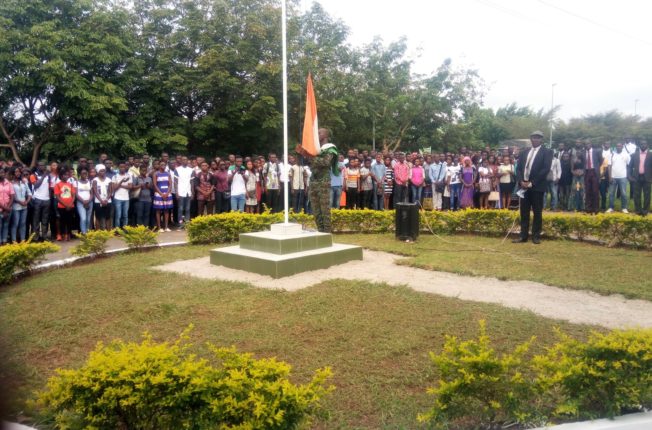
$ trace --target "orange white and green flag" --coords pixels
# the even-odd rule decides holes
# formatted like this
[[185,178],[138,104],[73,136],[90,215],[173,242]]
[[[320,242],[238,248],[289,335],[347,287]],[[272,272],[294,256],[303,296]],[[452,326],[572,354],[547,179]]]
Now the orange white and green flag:
[[321,151],[318,134],[318,123],[317,108],[311,75],[309,73],[307,80],[307,92],[305,113],[303,133],[301,147],[309,154],[313,156],[318,155]]

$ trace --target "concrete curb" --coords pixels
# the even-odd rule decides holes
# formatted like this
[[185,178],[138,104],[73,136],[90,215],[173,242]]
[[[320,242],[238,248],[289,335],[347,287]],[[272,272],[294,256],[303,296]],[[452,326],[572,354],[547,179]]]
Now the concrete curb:
[[635,413],[616,417],[613,419],[599,419],[591,421],[586,421],[543,427],[534,430],[648,430],[652,428],[652,411],[647,412]]
[[[51,269],[65,266],[76,262],[90,260],[96,257],[96,255],[90,255],[86,256],[73,256],[59,260],[51,261],[33,266],[31,269],[17,272],[13,275],[19,277],[42,272]],[[175,242],[167,242],[154,245],[148,245],[141,248],[148,249],[187,245],[189,241],[177,241]],[[104,255],[117,254],[130,251],[130,248],[125,247],[124,247],[107,250]]]

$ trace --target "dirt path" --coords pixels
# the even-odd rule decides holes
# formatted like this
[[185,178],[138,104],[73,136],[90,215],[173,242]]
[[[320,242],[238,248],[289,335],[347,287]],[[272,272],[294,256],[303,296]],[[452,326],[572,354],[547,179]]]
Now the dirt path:
[[605,296],[585,291],[564,289],[528,281],[502,281],[494,278],[472,277],[408,267],[394,264],[401,257],[388,253],[364,250],[364,260],[295,275],[277,280],[269,277],[209,264],[209,257],[191,260],[183,260],[155,267],[160,270],[190,275],[198,278],[245,282],[261,288],[294,291],[314,285],[328,279],[346,279],[365,280],[393,285],[406,285],[417,291],[478,302],[495,303],[511,308],[528,310],[545,317],[579,323],[598,325],[609,328],[652,327],[652,302],[641,300],[630,300],[618,295]]

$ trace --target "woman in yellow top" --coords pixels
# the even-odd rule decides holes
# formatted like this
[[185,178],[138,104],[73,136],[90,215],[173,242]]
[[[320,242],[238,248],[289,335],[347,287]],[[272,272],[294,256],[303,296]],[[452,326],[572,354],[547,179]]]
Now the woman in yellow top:
[[345,174],[344,179],[346,187],[346,205],[347,209],[354,209],[360,205],[358,203],[360,187],[360,175],[359,160],[356,158],[352,158],[349,162],[348,166],[345,170]]

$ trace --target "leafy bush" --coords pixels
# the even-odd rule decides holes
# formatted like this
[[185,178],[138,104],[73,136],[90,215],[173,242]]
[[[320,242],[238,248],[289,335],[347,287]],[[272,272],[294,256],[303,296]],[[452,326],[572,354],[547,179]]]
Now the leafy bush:
[[116,341],[107,346],[99,344],[82,367],[75,370],[57,370],[57,374],[48,381],[46,389],[38,394],[35,404],[46,420],[53,421],[58,428],[77,429],[99,429],[110,428],[133,429],[290,429],[307,420],[317,411],[321,399],[334,388],[325,384],[331,373],[328,368],[317,370],[311,381],[302,386],[290,383],[290,365],[272,359],[253,359],[251,355],[239,353],[233,348],[218,348],[210,345],[211,360],[202,359],[189,352],[187,330],[174,344],[154,342],[147,333],[141,344]]
[[144,226],[140,225],[138,226],[125,226],[121,229],[118,230],[118,233],[127,244],[130,249],[141,249],[148,246],[154,246],[158,244],[157,239],[158,233]]
[[652,407],[652,329],[616,330],[606,334],[594,332],[585,343],[560,333],[560,341],[548,348],[544,354],[533,356],[526,355],[535,338],[517,346],[513,352],[498,355],[491,346],[483,322],[480,322],[480,332],[477,340],[461,341],[454,337],[447,337],[442,352],[438,354],[431,353],[431,358],[441,376],[437,386],[427,391],[436,398],[432,409],[418,417],[420,421],[429,423],[436,428],[452,428],[497,429],[517,423],[525,427],[540,426],[550,419],[564,420],[609,417]]
[[47,253],[57,252],[60,248],[53,244],[48,242],[38,243],[32,243],[31,240],[23,242],[10,244],[0,247],[0,284],[4,284],[11,281],[16,271],[21,270],[29,270],[33,265],[42,260]]
[[447,428],[451,425],[455,428],[462,428],[465,421],[473,420],[472,427],[489,428],[501,428],[503,424],[511,422],[523,423],[530,421],[535,413],[530,406],[534,395],[533,387],[522,373],[523,359],[534,338],[516,347],[514,352],[499,355],[491,346],[489,338],[486,334],[485,324],[481,320],[478,340],[459,341],[456,337],[447,336],[441,355],[430,352],[431,359],[439,371],[441,376],[438,387],[428,389],[429,394],[436,396],[434,408],[418,417],[421,422],[428,422],[436,428]]
[[91,230],[84,234],[75,234],[76,237],[79,238],[80,242],[77,246],[71,248],[70,253],[76,256],[100,255],[105,254],[108,240],[115,236],[115,230]]
[[[652,249],[652,218],[623,214],[602,214],[598,215],[545,213],[543,217],[543,231],[546,237],[562,239],[578,239],[597,238],[609,246],[613,246],[625,244]],[[514,227],[518,228],[519,215],[516,211],[502,210],[486,210],[469,209],[454,212],[420,211],[420,231],[437,234],[470,233],[503,236]],[[282,214],[272,214],[268,212],[258,215],[232,212],[223,214],[197,217],[188,224],[188,238],[193,243],[218,243],[236,241],[240,233],[267,230],[272,223],[282,222],[283,218]],[[394,231],[395,211],[351,210],[335,210],[331,211],[332,232],[337,233],[384,233]],[[290,214],[290,219],[309,227],[315,227],[312,215],[300,214]]]
[[628,411],[652,408],[652,328],[639,330],[618,330],[605,334],[593,332],[587,342],[581,342],[561,334],[561,341],[548,349],[547,354],[535,357],[534,361],[540,383],[546,391],[558,393],[555,410],[556,415],[583,419],[584,418],[612,417]]

